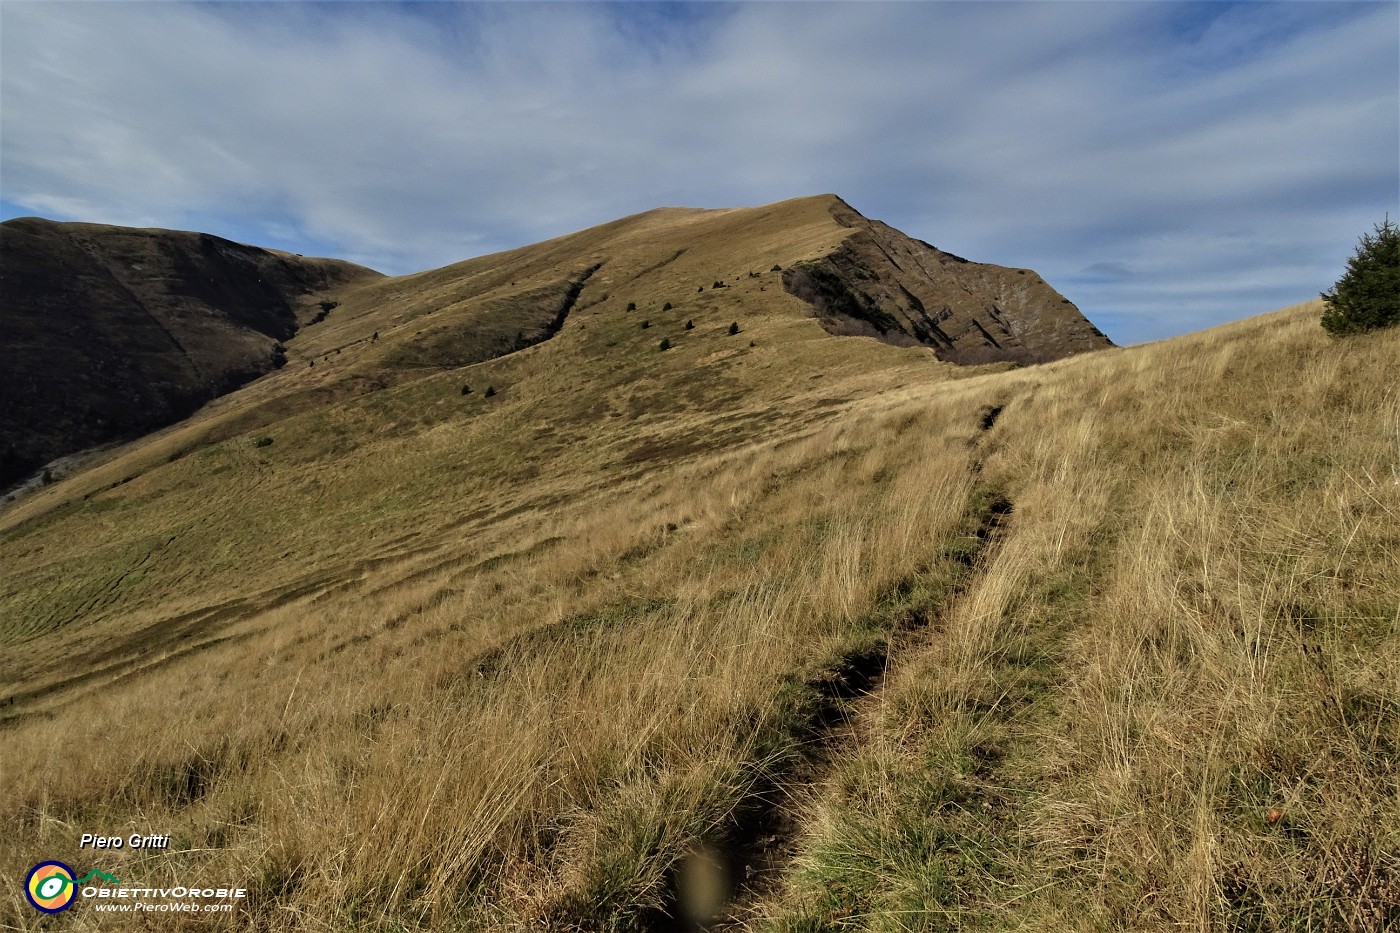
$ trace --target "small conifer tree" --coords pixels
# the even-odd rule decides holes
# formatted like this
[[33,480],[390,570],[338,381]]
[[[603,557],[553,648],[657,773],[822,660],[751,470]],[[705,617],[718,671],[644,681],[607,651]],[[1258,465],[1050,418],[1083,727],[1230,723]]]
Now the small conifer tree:
[[488,386],[484,393],[484,397],[490,398],[497,394],[497,390],[495,390],[494,386]]
[[740,328],[737,322],[732,322],[728,329],[728,334],[732,336],[736,335],[740,332]]
[[1374,226],[1374,235],[1364,233],[1353,257],[1348,260],[1347,270],[1330,291],[1320,294],[1326,307],[1321,317],[1322,327],[1335,336],[1364,332],[1400,324],[1400,227],[1390,221],[1387,215],[1383,224]]
[[469,385],[464,384],[461,388],[461,395],[465,396],[471,393],[472,389]]
[[662,306],[662,312],[671,310],[674,306],[669,302],[667,302]]
[[687,320],[685,324],[685,329],[690,330],[694,329],[694,324],[693,320]]
[[641,324],[641,329],[647,329],[651,326],[651,322],[648,320],[643,320]]
[[672,345],[668,338],[663,338],[659,344],[659,348],[662,352],[666,351],[670,349]]
[[635,301],[629,301],[626,307],[626,311],[629,312],[635,311],[637,307]]

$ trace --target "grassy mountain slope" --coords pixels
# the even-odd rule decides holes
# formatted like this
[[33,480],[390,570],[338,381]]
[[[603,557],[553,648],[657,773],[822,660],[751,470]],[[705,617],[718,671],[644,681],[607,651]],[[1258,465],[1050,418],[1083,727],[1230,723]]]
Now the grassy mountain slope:
[[0,223],[0,275],[5,335],[0,357],[0,489],[54,458],[100,443],[126,440],[183,418],[204,403],[275,368],[282,363],[282,343],[313,315],[316,298],[327,290],[379,274],[344,261],[305,258],[230,242],[207,234],[18,218]]
[[[124,654],[112,673],[139,662],[156,633],[341,582],[365,564],[397,557],[406,521],[416,529],[491,523],[495,515],[571,495],[580,474],[604,484],[615,474],[747,441],[755,431],[799,425],[849,396],[846,380],[895,379],[937,368],[946,379],[967,373],[936,364],[937,351],[917,347],[892,356],[870,341],[830,340],[807,304],[782,289],[782,268],[826,257],[851,237],[855,214],[839,199],[824,195],[747,210],[657,210],[526,248],[412,276],[360,280],[328,292],[337,307],[287,341],[288,365],[100,466],[13,507],[0,520],[0,528],[47,527],[37,540],[83,539],[83,548],[23,548],[0,590],[0,610],[18,621],[10,638],[120,619],[124,653],[107,644],[100,655]],[[503,489],[492,470],[465,469],[464,448],[514,471]],[[0,675],[36,674],[30,660],[18,653]],[[456,544],[438,545],[441,560],[456,560]],[[404,468],[434,442],[437,446],[418,467]]]
[[[708,900],[730,929],[1384,929],[1396,916],[1400,815],[1396,776],[1400,666],[1400,400],[1386,378],[1400,357],[1398,336],[1319,341],[1316,303],[1155,345],[1089,354],[1024,369],[954,367],[928,348],[832,337],[771,270],[825,257],[851,234],[830,223],[830,204],[812,199],[773,207],[781,224],[745,213],[659,211],[511,254],[341,290],[336,311],[289,342],[291,364],[97,466],[15,504],[1,517],[0,804],[0,914],[8,925],[40,925],[17,893],[29,864],[48,856],[88,869],[78,832],[171,832],[170,853],[111,852],[99,866],[133,881],[246,883],[251,896],[212,926],[253,929],[669,929]],[[478,363],[482,346],[532,344],[569,307],[553,337]],[[106,929],[102,917],[79,903],[78,923]]]
[[747,209],[716,210],[660,209],[539,244],[410,276],[386,278],[343,262],[302,259],[195,234],[21,220],[4,224],[7,292],[4,314],[25,337],[8,348],[12,388],[4,432],[12,457],[6,476],[16,479],[51,455],[160,426],[289,358],[315,372],[289,372],[245,390],[231,412],[204,423],[217,435],[238,434],[308,408],[515,352],[560,334],[571,314],[590,312],[604,329],[571,328],[561,354],[627,358],[616,316],[630,301],[659,326],[745,316],[746,323],[790,326],[813,315],[830,333],[871,335],[896,345],[931,346],[939,358],[968,363],[1040,361],[1112,345],[1076,309],[1032,272],[966,262],[864,218],[835,196],[827,195]]

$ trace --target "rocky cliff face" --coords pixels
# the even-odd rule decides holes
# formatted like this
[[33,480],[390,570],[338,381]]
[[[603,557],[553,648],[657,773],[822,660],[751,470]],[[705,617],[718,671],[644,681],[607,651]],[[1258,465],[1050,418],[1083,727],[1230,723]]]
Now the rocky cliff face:
[[835,221],[854,231],[835,251],[815,261],[798,264],[785,271],[782,282],[789,292],[811,304],[824,327],[833,334],[872,336],[894,345],[933,347],[941,359],[966,364],[1008,361],[1033,364],[1114,345],[1081,312],[1033,271],[972,262],[906,236],[881,222],[868,220],[836,198],[830,208]]
[[131,438],[184,417],[204,403],[282,364],[281,346],[314,311],[316,298],[353,281],[379,274],[345,261],[303,258],[247,246],[205,234],[19,218],[0,224],[0,387],[0,488],[6,487],[52,459],[97,444]]

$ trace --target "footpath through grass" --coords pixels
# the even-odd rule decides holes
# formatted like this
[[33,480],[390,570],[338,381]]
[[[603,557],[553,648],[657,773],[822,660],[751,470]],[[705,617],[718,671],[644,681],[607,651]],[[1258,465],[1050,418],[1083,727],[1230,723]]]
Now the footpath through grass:
[[[659,930],[682,923],[681,879],[710,851],[727,926],[774,930],[1386,930],[1400,921],[1400,397],[1391,386],[1400,334],[1330,344],[1317,339],[1316,314],[1304,308],[1164,344],[962,380],[886,382],[811,420],[714,450],[605,466],[558,481],[535,507],[484,514],[456,528],[400,529],[398,560],[364,565],[345,589],[312,590],[223,623],[206,650],[159,659],[71,707],[15,715],[0,737],[0,889],[18,891],[37,854],[85,864],[73,830],[127,825],[173,836],[165,856],[115,851],[105,869],[136,883],[245,879],[252,896],[214,928],[272,930],[464,929]],[[0,924],[35,926],[26,904],[0,898]],[[431,464],[454,435],[445,429],[423,448]]]

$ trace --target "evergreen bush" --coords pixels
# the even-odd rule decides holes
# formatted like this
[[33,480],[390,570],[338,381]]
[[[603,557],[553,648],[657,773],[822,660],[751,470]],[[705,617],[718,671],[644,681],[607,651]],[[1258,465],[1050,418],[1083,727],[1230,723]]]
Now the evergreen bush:
[[1329,292],[1320,293],[1326,307],[1321,317],[1321,324],[1330,334],[1337,336],[1370,331],[1400,324],[1400,227],[1389,221],[1388,214],[1383,223],[1374,227],[1374,234],[1364,234],[1345,272]]

